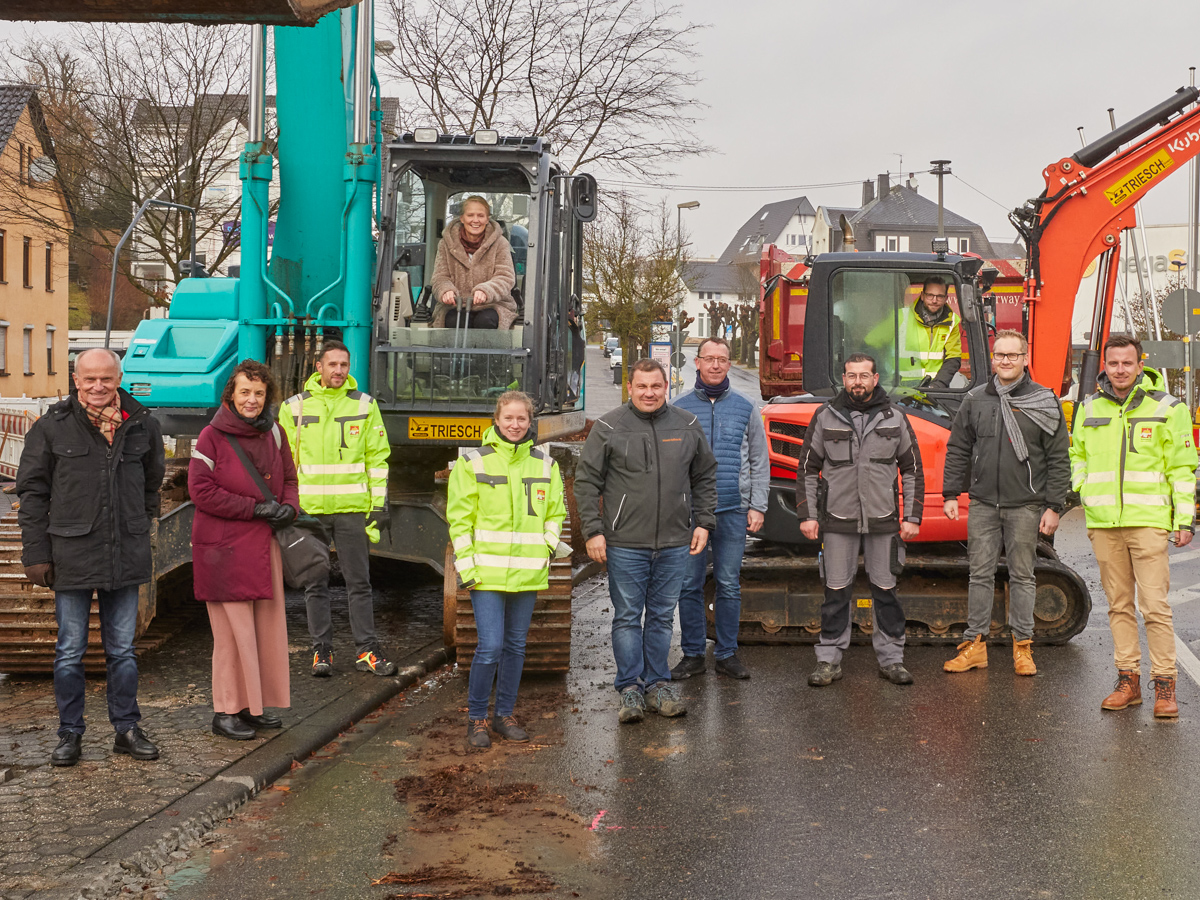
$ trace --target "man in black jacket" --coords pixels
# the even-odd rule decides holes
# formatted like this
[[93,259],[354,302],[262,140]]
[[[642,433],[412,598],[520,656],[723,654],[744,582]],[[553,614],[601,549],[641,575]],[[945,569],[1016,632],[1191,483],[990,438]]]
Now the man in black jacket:
[[111,350],[96,348],[79,354],[73,377],[77,393],[51,407],[28,431],[16,482],[25,574],[32,583],[54,589],[58,632],[54,668],[55,695],[60,715],[59,742],[50,759],[53,766],[72,766],[79,760],[84,729],[84,654],[87,648],[89,611],[94,591],[99,601],[101,634],[106,656],[109,718],[116,732],[113,750],[144,760],[158,759],[158,751],[141,730],[137,694],[138,673],[134,645],[139,586],[152,578],[150,522],[158,516],[165,461],[160,427],[147,410],[122,389],[120,359]]
[[943,484],[944,512],[950,520],[959,518],[958,495],[966,490],[971,500],[968,522],[969,589],[968,594],[968,626],[956,656],[943,665],[947,673],[987,667],[986,638],[990,631],[996,566],[1003,546],[1009,573],[1009,623],[1013,636],[1014,670],[1019,676],[1037,674],[1031,651],[1036,586],[1034,572],[1038,534],[1054,534],[1070,487],[1069,438],[1062,412],[1054,393],[1032,381],[1023,369],[1029,345],[1019,331],[1003,330],[996,333],[992,357],[993,379],[970,392],[956,415],[948,443]]
[[666,717],[686,714],[686,707],[672,683],[668,660],[676,607],[685,576],[688,556],[703,553],[716,523],[716,460],[695,415],[666,403],[667,376],[658,361],[642,359],[631,370],[630,401],[594,421],[575,473],[574,494],[588,553],[593,560],[607,563],[609,590],[614,609],[612,639],[617,671],[615,686],[622,696],[618,720],[623,723],[641,722],[646,709]]

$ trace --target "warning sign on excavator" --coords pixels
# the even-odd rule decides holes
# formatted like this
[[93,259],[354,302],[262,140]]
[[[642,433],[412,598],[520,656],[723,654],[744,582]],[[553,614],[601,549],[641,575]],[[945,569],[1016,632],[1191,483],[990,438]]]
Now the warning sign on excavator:
[[1105,195],[1114,207],[1119,206],[1131,199],[1134,194],[1151,184],[1155,180],[1160,177],[1175,163],[1166,150],[1162,148],[1136,169],[1127,173],[1117,182],[1105,190]]

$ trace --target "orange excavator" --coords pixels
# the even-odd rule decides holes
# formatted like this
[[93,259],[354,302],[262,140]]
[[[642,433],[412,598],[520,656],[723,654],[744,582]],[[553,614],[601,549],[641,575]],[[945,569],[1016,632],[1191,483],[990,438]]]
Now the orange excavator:
[[[936,245],[932,253],[828,253],[798,261],[770,245],[762,251],[761,354],[760,382],[771,461],[771,497],[761,538],[751,543],[743,570],[741,640],[749,642],[800,642],[817,640],[822,589],[817,566],[817,545],[801,538],[795,511],[796,473],[805,431],[814,411],[840,388],[841,363],[848,354],[862,349],[877,357],[882,383],[908,418],[919,441],[925,473],[925,516],[898,587],[911,639],[951,643],[959,641],[967,621],[966,515],[954,522],[942,516],[942,476],[951,421],[967,392],[990,377],[989,332],[995,325],[1001,290],[997,290],[998,267],[974,255],[952,255]],[[1122,230],[1135,224],[1134,206],[1143,194],[1200,152],[1200,110],[1184,111],[1200,97],[1197,89],[1181,89],[1173,97],[1043,172],[1047,190],[1011,215],[1028,248],[1023,297],[1034,379],[1062,393],[1070,382],[1070,337],[1075,298],[1087,267],[1099,255],[1099,286],[1089,345],[1079,376],[1081,395],[1094,389],[1101,347],[1111,319]],[[961,319],[962,359],[948,387],[905,380],[902,320],[931,274],[945,279],[952,307]],[[1079,633],[1087,623],[1091,605],[1086,583],[1044,542],[1039,545],[1034,640],[1059,644]],[[869,588],[861,572],[852,614],[859,639],[868,638],[872,621]],[[992,637],[1007,638],[1007,573],[1002,565],[997,577]]]

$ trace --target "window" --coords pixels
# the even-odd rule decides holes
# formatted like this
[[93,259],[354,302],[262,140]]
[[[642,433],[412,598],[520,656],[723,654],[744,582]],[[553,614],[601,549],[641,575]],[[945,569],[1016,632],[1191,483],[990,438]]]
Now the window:
[[23,241],[23,286],[26,288],[31,288],[31,238],[25,237]]
[[52,263],[53,257],[53,243],[46,241],[45,248],[45,290],[48,292],[53,292],[53,267]]
[[8,322],[0,319],[0,376],[7,375],[7,342]]
[[875,250],[878,252],[909,252],[909,240],[908,236],[902,235],[875,235]]
[[56,330],[56,326],[50,325],[46,325],[47,370],[48,374],[53,375],[57,374],[54,368],[54,360],[53,356],[54,348],[54,334]]
[[970,252],[970,239],[966,237],[958,238],[958,252],[961,254]]
[[23,332],[23,370],[25,375],[32,375],[32,343],[33,325],[25,325]]
[[18,142],[19,155],[18,176],[18,180],[19,184],[26,184],[26,149],[23,143]]

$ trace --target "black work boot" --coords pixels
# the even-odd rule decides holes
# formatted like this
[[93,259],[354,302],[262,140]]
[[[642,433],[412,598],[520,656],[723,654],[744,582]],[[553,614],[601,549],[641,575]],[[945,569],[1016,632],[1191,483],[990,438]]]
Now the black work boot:
[[159,759],[159,750],[146,736],[139,726],[135,725],[125,732],[118,732],[115,737],[113,748],[114,752],[130,754],[134,759],[146,761]]
[[695,675],[705,674],[706,668],[705,655],[695,656],[684,655],[680,661],[671,670],[671,676],[673,681],[683,680]]
[[912,685],[914,680],[912,676],[902,663],[896,663],[886,666],[881,666],[879,670],[879,677],[888,680],[893,684],[898,685]]
[[734,654],[728,657],[716,660],[715,665],[716,673],[741,680],[749,679],[751,676],[750,670],[742,663],[736,654]]
[[68,733],[61,736],[58,744],[51,755],[50,761],[52,766],[59,767],[66,767],[73,766],[80,760],[82,735],[72,733]]

